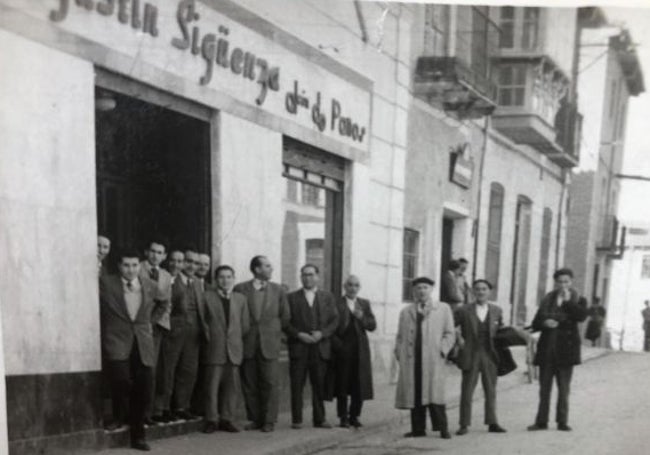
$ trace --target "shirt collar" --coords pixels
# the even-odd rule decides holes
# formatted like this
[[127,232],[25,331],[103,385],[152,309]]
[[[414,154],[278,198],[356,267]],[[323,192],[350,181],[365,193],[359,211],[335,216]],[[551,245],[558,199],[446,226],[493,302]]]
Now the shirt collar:
[[[130,281],[130,282],[133,288],[133,290],[136,290],[140,288],[140,282],[138,278],[137,277]],[[121,277],[121,281],[122,281],[124,287],[128,287],[129,281],[129,280],[125,279],[127,278]]]
[[303,292],[306,294],[317,294],[315,293],[319,290],[317,289],[319,288],[315,287],[314,288],[309,290],[305,288],[303,288]]
[[219,296],[228,299],[230,299],[232,294],[232,290],[226,291],[223,290],[219,288],[217,288],[217,289]]
[[254,278],[252,283],[255,290],[261,290],[265,288],[268,283],[267,281],[261,280],[257,278]]

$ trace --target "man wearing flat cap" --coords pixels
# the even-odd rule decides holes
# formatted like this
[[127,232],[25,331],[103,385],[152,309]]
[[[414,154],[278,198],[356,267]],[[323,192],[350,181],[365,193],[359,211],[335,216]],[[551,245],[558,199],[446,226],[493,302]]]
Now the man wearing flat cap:
[[427,277],[420,277],[412,281],[414,302],[403,309],[400,314],[395,350],[395,355],[400,366],[396,395],[396,409],[411,409],[411,431],[404,437],[421,437],[426,435],[426,414],[428,409],[434,429],[440,430],[442,438],[447,439],[451,438],[448,428],[445,405],[446,356],[455,344],[455,333],[453,316],[450,306],[430,298],[436,282]]

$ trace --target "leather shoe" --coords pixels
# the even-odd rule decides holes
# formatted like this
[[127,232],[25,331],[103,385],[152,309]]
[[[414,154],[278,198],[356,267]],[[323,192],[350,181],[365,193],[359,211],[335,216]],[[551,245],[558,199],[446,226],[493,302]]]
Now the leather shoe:
[[174,413],[176,418],[183,420],[192,420],[196,418],[193,414],[186,410],[178,410]]
[[256,422],[250,422],[244,426],[244,430],[246,431],[250,431],[259,430],[263,428],[262,425]]
[[151,449],[144,439],[138,439],[131,442],[131,448],[142,451],[150,451]]
[[350,427],[350,423],[349,422],[346,418],[342,418],[341,420],[340,418],[340,425],[338,425],[342,428],[348,428]]
[[350,419],[350,425],[355,428],[360,428],[363,426],[360,421],[356,418],[352,419]]
[[557,429],[560,431],[565,431],[567,432],[572,431],[572,428],[566,424],[558,424]]
[[506,431],[504,428],[497,424],[490,424],[488,428],[488,432],[493,433],[506,433]]
[[302,427],[302,423],[292,423],[291,426],[292,429],[301,429]]
[[423,433],[417,432],[409,432],[402,435],[406,438],[407,438],[425,437],[426,435],[426,433],[422,432]]
[[149,427],[156,426],[157,424],[157,422],[152,419],[153,418],[148,417],[144,419],[144,425]]
[[314,425],[315,428],[326,429],[331,429],[332,427],[332,425],[326,421],[324,421]]
[[262,426],[261,431],[266,433],[275,431],[274,430],[274,424],[272,423],[266,423]]
[[167,423],[170,421],[170,417],[167,415],[163,414],[161,415],[155,415],[151,417],[151,420],[156,423],[158,424],[162,424]]
[[203,429],[202,428],[203,433],[209,434],[214,433],[217,429],[217,424],[214,422],[210,421],[206,421],[204,424]]
[[235,427],[232,423],[232,422],[225,420],[221,420],[219,423],[218,428],[221,432],[222,431],[233,433],[237,433],[240,432],[239,428]]
[[548,429],[548,425],[546,424],[539,424],[535,423],[535,424],[528,426],[527,429],[529,431],[535,431],[546,430]]
[[464,426],[463,426],[459,428],[459,429],[456,433],[456,435],[460,436],[464,435],[468,433],[468,427]]
[[451,435],[449,431],[447,430],[441,430],[440,433],[441,438],[444,439],[451,439]]
[[124,426],[126,425],[119,421],[113,421],[105,425],[104,430],[110,432],[118,431],[126,427]]

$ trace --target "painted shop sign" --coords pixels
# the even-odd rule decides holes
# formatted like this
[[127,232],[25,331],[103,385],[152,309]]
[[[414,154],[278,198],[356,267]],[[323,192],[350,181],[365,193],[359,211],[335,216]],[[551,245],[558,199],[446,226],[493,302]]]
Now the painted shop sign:
[[[368,149],[368,130],[370,115],[370,93],[317,65],[302,56],[292,53],[281,45],[195,0],[168,1],[116,0],[49,0],[44,13],[51,22],[68,31],[138,60],[195,81],[201,86],[225,92],[236,99],[313,129],[357,148]],[[33,15],[35,8],[29,8],[28,13]]]
[[464,143],[450,148],[450,171],[449,178],[451,182],[455,183],[464,188],[470,188],[471,186],[473,176],[474,164],[469,151],[470,143]]

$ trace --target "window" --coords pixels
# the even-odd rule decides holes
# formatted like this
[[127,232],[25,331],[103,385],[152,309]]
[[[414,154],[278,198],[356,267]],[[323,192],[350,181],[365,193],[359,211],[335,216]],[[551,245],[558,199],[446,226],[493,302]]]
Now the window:
[[425,11],[425,43],[424,48],[427,55],[443,56],[448,54],[448,50],[449,26],[450,22],[449,11],[449,5],[435,5],[431,4],[426,6]]
[[644,279],[650,279],[650,255],[645,255],[643,256],[642,265],[641,278]]
[[499,24],[501,31],[499,45],[502,48],[512,48],[514,45],[514,31],[515,15],[515,11],[514,7],[508,6],[500,8],[500,17]]
[[404,229],[403,244],[403,286],[402,297],[404,301],[412,301],[412,289],[411,282],[417,275],[417,268],[419,252],[419,231],[408,229]]
[[522,33],[522,40],[521,45],[523,49],[531,50],[536,48],[538,43],[539,23],[540,8],[536,7],[525,7],[524,11]]
[[553,211],[549,208],[545,208],[543,214],[542,233],[540,255],[540,260],[538,284],[538,302],[541,302],[547,291],[546,287],[548,275],[548,270],[550,251],[551,229],[552,231]]
[[485,278],[494,285],[492,296],[496,301],[498,295],[498,290],[501,238],[504,198],[504,191],[503,186],[496,182],[491,185],[489,204],[487,243],[485,271]]
[[514,64],[510,65],[504,65],[500,67],[499,74],[499,86],[498,93],[499,105],[504,106],[523,106],[525,97],[526,85],[526,72],[527,68],[525,64]]

